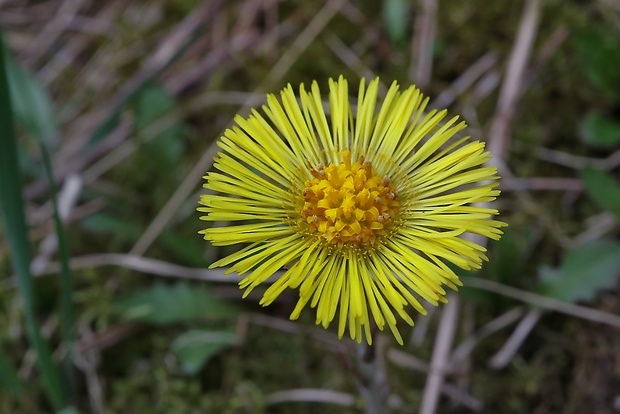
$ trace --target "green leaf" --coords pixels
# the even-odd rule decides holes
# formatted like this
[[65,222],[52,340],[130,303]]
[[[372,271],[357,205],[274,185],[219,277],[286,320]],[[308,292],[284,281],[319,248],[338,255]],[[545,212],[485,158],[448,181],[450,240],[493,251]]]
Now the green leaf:
[[[135,108],[135,118],[134,129],[139,133],[146,130],[155,123],[160,122],[175,111],[177,106],[175,101],[171,95],[162,87],[156,84],[147,84],[136,97]],[[183,150],[183,143],[182,136],[184,128],[183,124],[177,121],[172,121],[162,127],[154,137],[144,144],[144,148],[155,161],[161,166],[165,166],[171,168],[178,165],[179,158]]]
[[612,148],[620,143],[620,120],[615,119],[604,115],[594,109],[588,113],[582,121],[580,127],[580,135],[584,143],[593,147],[605,149]]
[[598,241],[581,246],[566,253],[559,268],[543,267],[539,269],[540,282],[536,290],[540,293],[552,298],[568,302],[583,301],[591,301],[599,290],[613,287],[617,282],[620,271],[620,243],[613,241]]
[[524,242],[526,237],[520,234],[518,238],[513,229],[507,228],[499,241],[493,243],[492,259],[484,268],[485,274],[489,275],[490,278],[503,283],[510,283],[523,273],[525,264],[524,258],[525,254]]
[[7,53],[6,60],[6,67],[11,97],[13,103],[14,115],[17,121],[30,136],[40,139],[50,145],[54,145],[58,134],[58,125],[54,113],[52,102],[48,93],[33,75],[23,68]]
[[126,218],[120,217],[112,212],[99,212],[84,218],[80,223],[81,228],[87,231],[100,234],[112,234],[116,240],[133,242],[138,239],[144,230],[140,225]]
[[187,235],[179,234],[178,231],[166,229],[167,230],[163,230],[158,240],[166,249],[176,255],[180,261],[189,265],[198,267],[207,265],[204,256],[204,243],[201,239],[193,237],[187,237]]
[[237,310],[227,302],[217,298],[211,293],[207,285],[197,286],[182,282],[171,285],[158,283],[150,288],[137,290],[122,300],[119,304],[126,318],[162,325],[201,319],[222,319],[236,316]]
[[85,148],[88,149],[93,147],[98,144],[118,127],[122,113],[125,108],[126,100],[123,100],[117,104],[108,115],[106,119],[100,123],[98,127],[92,133],[88,140]]
[[[459,297],[469,302],[484,306],[496,306],[499,302],[500,296],[483,290],[471,287],[465,283],[464,286],[458,287],[458,293]],[[466,280],[469,278],[480,276],[472,271],[462,271],[457,273],[457,274],[461,280]]]
[[0,348],[0,385],[6,389],[10,392],[14,394],[18,392],[22,389],[23,385],[20,380],[18,376],[17,372],[15,368],[6,354],[2,348]]
[[593,29],[589,29],[581,33],[577,38],[577,55],[579,59],[583,70],[590,81],[596,87],[610,99],[620,99],[620,60],[620,37]]
[[614,214],[620,219],[620,186],[616,180],[608,173],[604,171],[589,167],[582,169],[580,174],[584,182],[587,194],[598,204],[604,209]]
[[386,0],[383,4],[383,21],[390,39],[393,44],[401,44],[404,42],[407,35],[407,29],[409,25],[408,18],[409,2],[405,0]]
[[180,335],[173,343],[172,348],[178,359],[181,364],[182,371],[189,375],[195,374],[202,369],[207,362],[222,351],[233,346],[237,342],[237,338],[235,334],[231,332],[223,332],[204,330],[191,330]]
[[[489,255],[492,259],[479,271],[464,271],[455,266],[450,268],[464,281],[469,277],[481,277],[507,285],[516,287],[523,283],[522,275],[526,272],[529,264],[530,246],[534,245],[538,236],[536,230],[527,226],[522,228],[509,227],[505,229],[501,239],[491,244]],[[459,287],[459,295],[473,302],[487,305],[500,306],[513,303],[512,300],[497,294],[477,288],[469,288],[465,282],[464,286]]]

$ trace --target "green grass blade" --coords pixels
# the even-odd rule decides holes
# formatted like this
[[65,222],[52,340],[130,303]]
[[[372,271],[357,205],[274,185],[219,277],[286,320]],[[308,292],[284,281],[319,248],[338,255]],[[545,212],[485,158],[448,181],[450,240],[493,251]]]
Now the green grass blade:
[[0,385],[12,393],[17,393],[21,390],[23,385],[19,379],[18,375],[16,370],[2,348],[0,348]]
[[54,179],[49,153],[43,141],[41,141],[40,146],[43,157],[46,174],[48,178],[50,186],[50,192],[53,209],[53,215],[56,233],[58,241],[58,256],[61,268],[59,274],[60,314],[60,321],[62,336],[67,352],[63,360],[63,371],[68,388],[72,391],[75,387],[75,374],[73,366],[73,345],[75,337],[75,309],[73,297],[74,291],[74,283],[71,271],[69,265],[69,249],[65,232],[64,227],[59,215],[57,199],[57,191]]
[[7,79],[5,59],[6,53],[3,41],[0,37],[0,111],[2,118],[0,125],[0,189],[0,208],[5,223],[6,237],[11,254],[13,267],[16,275],[16,284],[23,303],[26,328],[30,343],[36,353],[38,366],[40,370],[46,394],[56,412],[65,407],[65,398],[58,369],[53,361],[49,344],[44,339],[41,334],[40,327],[36,318],[34,285],[32,276],[29,268],[31,260],[30,244],[27,238],[27,232],[22,195],[22,187],[20,170],[18,165],[17,142],[14,129],[13,114]]

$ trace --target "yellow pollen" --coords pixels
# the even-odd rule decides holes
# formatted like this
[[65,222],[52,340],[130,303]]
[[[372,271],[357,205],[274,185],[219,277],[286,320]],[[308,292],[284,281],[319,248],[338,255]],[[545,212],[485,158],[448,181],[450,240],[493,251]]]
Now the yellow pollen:
[[342,151],[343,162],[339,164],[320,165],[310,171],[314,178],[305,182],[305,187],[302,192],[303,205],[300,212],[302,218],[300,224],[308,228],[310,232],[324,238],[329,243],[350,245],[354,247],[373,246],[377,239],[387,235],[388,228],[400,205],[395,187],[390,184],[388,179],[373,174],[371,163],[360,156],[357,162],[351,164],[351,153],[347,150]]

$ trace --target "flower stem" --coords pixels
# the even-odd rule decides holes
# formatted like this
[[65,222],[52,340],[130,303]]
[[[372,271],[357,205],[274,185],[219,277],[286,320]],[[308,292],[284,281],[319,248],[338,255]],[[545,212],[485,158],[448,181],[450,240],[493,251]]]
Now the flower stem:
[[382,356],[382,349],[380,337],[372,336],[376,338],[375,346],[364,343],[360,344],[357,349],[358,375],[358,390],[364,402],[366,414],[385,414],[388,412],[387,407],[387,398],[389,394],[389,388],[386,375],[384,362]]

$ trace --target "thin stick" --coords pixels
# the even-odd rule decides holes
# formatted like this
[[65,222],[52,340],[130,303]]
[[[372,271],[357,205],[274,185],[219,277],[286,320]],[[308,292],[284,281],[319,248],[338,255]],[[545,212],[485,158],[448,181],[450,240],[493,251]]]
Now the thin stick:
[[541,147],[537,151],[536,156],[540,159],[570,168],[575,169],[581,169],[587,166],[591,166],[602,169],[609,170],[614,169],[620,165],[620,149],[614,152],[605,158],[596,158],[579,156],[564,152]]
[[[240,279],[232,275],[225,275],[223,270],[213,270],[198,268],[191,268],[177,265],[162,261],[133,255],[121,254],[95,254],[71,258],[70,263],[71,270],[75,270],[105,266],[118,266],[149,274],[166,277],[183,278],[224,283],[235,283]],[[463,277],[462,281],[467,286],[492,292],[524,302],[534,306],[559,312],[579,318],[620,328],[620,316],[594,309],[561,301],[537,294],[501,284],[493,281],[472,277]],[[59,265],[53,262],[44,272],[35,276],[40,276],[53,274],[59,270]],[[11,288],[15,285],[11,278],[2,282],[4,289]],[[272,283],[284,273],[278,271],[264,283]]]
[[85,6],[88,2],[84,0],[64,0],[58,7],[55,15],[40,31],[35,39],[31,41],[27,47],[21,53],[26,66],[33,66],[43,56],[52,49],[52,46],[71,23],[82,6]]
[[[427,363],[424,361],[415,357],[408,353],[395,348],[391,348],[386,352],[386,357],[394,364],[403,368],[425,373],[428,373],[430,369]],[[454,385],[447,382],[444,382],[441,388],[441,393],[449,397],[454,401],[459,403],[476,412],[480,411],[483,406],[481,402],[463,390]]]
[[450,87],[442,91],[429,105],[430,108],[435,108],[442,109],[451,105],[456,99],[460,95],[473,85],[479,78],[496,65],[498,59],[496,53],[488,52],[477,60],[477,61],[468,68],[450,85]]
[[435,38],[437,14],[437,0],[420,0],[421,11],[415,21],[412,57],[413,57],[409,72],[409,76],[416,84],[419,88],[424,89],[429,85],[432,73],[433,43]]
[[584,187],[582,180],[575,178],[534,177],[528,178],[518,178],[503,176],[501,181],[500,188],[503,191],[561,191],[565,192],[567,191],[582,192]]
[[496,157],[504,158],[510,145],[510,125],[515,112],[516,103],[520,95],[525,67],[530,53],[537,29],[539,19],[541,0],[527,0],[522,15],[516,40],[512,50],[505,78],[500,91],[496,114],[492,122],[488,136],[493,138],[489,144],[489,151]]
[[522,306],[512,308],[512,309],[495,318],[469,337],[460,343],[456,348],[452,354],[451,361],[451,365],[456,369],[463,363],[473,350],[483,339],[515,322],[523,315],[524,311]]
[[[131,250],[130,254],[142,255],[148,249],[168,223],[179,207],[186,199],[199,181],[201,176],[210,168],[213,162],[213,157],[217,154],[218,148],[214,142],[205,152],[172,196],[160,211]],[[332,0],[319,12],[300,34],[291,46],[274,66],[267,77],[257,89],[259,91],[282,77],[290,68],[294,62],[316,37],[334,16],[346,0]],[[248,104],[244,104],[239,113],[248,108]]]
[[601,239],[606,234],[613,232],[619,224],[616,215],[609,212],[605,212],[585,220],[586,225],[586,229],[578,235],[573,238],[570,244],[571,246],[576,247],[589,242]]
[[272,405],[290,402],[325,403],[346,406],[353,406],[355,403],[355,398],[352,394],[323,389],[315,389],[302,388],[298,389],[284,390],[275,392],[267,396],[265,401],[267,405]]
[[[377,76],[365,63],[361,61],[358,55],[357,55],[346,45],[342,41],[335,33],[330,32],[326,38],[325,42],[334,53],[335,56],[341,59],[343,63],[356,72],[357,72],[360,77],[364,77],[367,79],[375,79]],[[387,90],[383,82],[380,81],[380,92],[383,93]]]
[[531,309],[522,319],[508,340],[498,352],[489,359],[488,365],[495,369],[501,369],[508,365],[508,364],[539,320],[542,315],[542,310],[538,309]]
[[294,63],[323,30],[340,9],[348,0],[330,0],[315,16],[276,63],[266,77],[261,86],[271,85],[284,76]]
[[525,302],[543,308],[552,310],[594,322],[602,323],[619,328],[620,328],[620,316],[590,308],[585,307],[566,302],[561,301],[534,293],[507,286],[493,281],[470,277],[462,278],[464,284],[468,286],[493,292]]
[[455,333],[457,320],[457,311],[459,304],[458,296],[451,294],[447,305],[443,308],[436,342],[434,347],[430,365],[431,367],[426,383],[419,412],[421,414],[434,414],[438,403],[438,399],[444,380],[444,374],[449,359],[449,355]]
[[[190,268],[158,260],[146,258],[140,256],[125,254],[96,254],[70,258],[70,264],[71,270],[76,270],[92,268],[104,266],[116,266],[158,276],[189,279],[214,282],[233,283],[238,282],[239,278],[232,275],[225,275],[223,270],[214,270],[198,268]],[[35,276],[41,276],[56,273],[59,269],[58,263],[52,263],[45,271]],[[279,275],[275,275],[266,282],[271,284]]]

